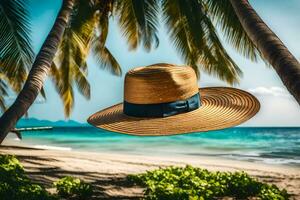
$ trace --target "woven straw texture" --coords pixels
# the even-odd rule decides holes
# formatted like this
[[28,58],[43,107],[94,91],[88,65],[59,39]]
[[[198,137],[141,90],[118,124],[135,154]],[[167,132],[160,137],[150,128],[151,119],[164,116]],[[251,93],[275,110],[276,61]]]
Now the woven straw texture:
[[226,87],[211,87],[199,89],[197,85],[197,78],[192,68],[187,66],[179,66],[168,64],[157,64],[146,67],[141,67],[133,69],[126,74],[124,89],[124,100],[131,103],[140,104],[147,104],[171,102],[185,99],[194,95],[200,91],[201,103],[201,107],[193,111],[162,118],[140,118],[129,116],[123,114],[123,104],[119,104],[93,114],[88,120],[89,123],[97,127],[111,131],[116,132],[134,135],[147,136],[157,136],[199,132],[222,129],[238,125],[246,121],[255,115],[260,110],[260,105],[257,99],[249,93],[238,89]]
[[147,136],[157,136],[199,132],[222,129],[238,125],[246,121],[256,114],[260,110],[260,105],[257,99],[249,93],[235,88],[217,87],[211,87],[209,88],[201,88],[200,91],[202,106],[198,109],[193,111],[164,118],[137,118],[128,116],[122,113],[123,105],[121,104],[116,105],[94,114],[88,120],[89,123],[97,127],[111,131],[116,132],[134,135]]
[[191,67],[187,66],[178,66],[169,64],[159,63],[151,66],[134,68],[128,72],[125,77],[124,92],[124,100],[131,103],[140,104],[147,104],[164,103],[177,101],[186,99],[194,95],[198,92],[197,78],[195,72]]
[[201,107],[196,110],[163,118],[137,118],[123,114],[123,104],[116,105],[94,114],[88,120],[89,123],[97,127],[111,131],[128,134],[145,136],[148,135],[156,136],[177,134],[208,131],[226,128],[240,124],[254,116],[260,110],[260,105],[257,99],[249,93],[238,89],[221,87],[198,88],[196,75],[192,68],[188,66],[180,66],[169,64],[160,63],[149,66],[134,68],[127,73],[125,77],[124,92],[124,100],[130,103],[139,104],[152,104],[172,102],[180,100],[184,100],[200,92],[201,100]]

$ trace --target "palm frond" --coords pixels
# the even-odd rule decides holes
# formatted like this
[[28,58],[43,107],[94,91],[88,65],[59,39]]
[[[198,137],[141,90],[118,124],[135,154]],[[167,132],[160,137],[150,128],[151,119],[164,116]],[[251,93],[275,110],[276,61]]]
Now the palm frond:
[[6,110],[5,97],[9,96],[8,95],[8,86],[5,81],[6,78],[5,75],[0,72],[0,110],[2,110],[4,112]]
[[[202,65],[202,69],[209,73],[209,74],[213,74],[232,85],[238,82],[239,81],[239,77],[242,75],[242,71],[240,69],[237,65],[228,54],[223,46],[220,41],[217,35],[214,27],[209,18],[206,16],[203,20],[205,23],[205,29],[207,30],[208,34],[206,39],[208,42],[208,46],[204,48],[204,56],[200,57],[199,61]],[[216,59],[210,59],[211,53],[215,58]]]
[[74,68],[74,80],[76,84],[78,90],[82,95],[88,99],[90,99],[90,85],[87,79],[86,74],[84,71],[79,68]]
[[71,27],[69,27],[65,30],[63,40],[60,46],[54,62],[55,63],[51,68],[51,76],[54,83],[56,87],[58,93],[62,99],[64,106],[65,115],[68,119],[74,107],[74,90],[73,85],[76,84],[79,91],[83,95],[87,98],[90,98],[90,88],[86,79],[86,65],[85,61],[87,57],[88,53],[88,46],[87,48],[89,42],[85,43],[84,39],[76,32],[71,29]]
[[102,69],[106,69],[110,71],[113,74],[119,76],[123,73],[119,64],[112,54],[105,45],[108,33],[109,21],[109,14],[111,11],[111,6],[107,7],[106,8],[103,4],[102,6],[102,13],[99,15],[97,17],[96,31],[93,39],[91,45],[91,49],[92,53],[98,64]]
[[[66,29],[61,43],[51,70],[51,76],[57,91],[61,98],[64,105],[65,116],[68,118],[73,110],[74,104],[74,84],[81,94],[88,99],[90,98],[90,86],[87,77],[87,65],[86,60],[89,53],[90,49],[97,49],[97,55],[96,55],[98,62],[101,62],[103,68],[110,68],[117,74],[121,74],[120,66],[107,49],[106,49],[105,44],[108,28],[108,15],[101,21],[100,16],[104,16],[103,13],[99,13],[96,7],[96,1],[90,1],[87,7],[79,5],[87,3],[82,0],[78,0],[79,4],[75,8],[72,14],[72,19]],[[84,13],[88,11],[90,13]]]
[[22,0],[1,0],[0,3],[0,58],[2,71],[6,74],[10,84],[15,91],[20,91],[21,88],[26,78],[28,70],[31,66],[33,60],[34,54],[32,49],[30,37],[30,33],[29,14],[27,10],[27,5],[26,1]]
[[59,68],[54,63],[51,67],[51,76],[53,81],[55,85],[56,90],[60,96],[62,100],[64,106],[64,110],[65,116],[66,118],[70,116],[71,113],[74,106],[74,98],[72,84],[70,78],[70,74],[68,62],[68,59],[64,59]]
[[44,87],[42,87],[40,93],[43,98],[46,99],[46,93]]
[[162,2],[163,16],[171,37],[175,46],[187,64],[192,66],[199,76],[199,68],[209,73],[217,76],[222,80],[226,81],[230,84],[237,83],[241,74],[240,70],[224,49],[221,43],[214,27],[209,17],[205,11],[205,7],[199,0],[163,0]]
[[115,75],[119,76],[123,73],[119,64],[112,54],[107,48],[108,47],[102,46],[101,41],[99,37],[96,37],[93,42],[92,48],[92,52],[99,66],[104,69],[108,69],[110,71]]
[[6,108],[4,96],[0,95],[0,109],[3,113],[6,109]]
[[206,3],[208,13],[216,23],[216,25],[220,28],[228,43],[234,47],[240,53],[247,58],[251,59],[252,61],[256,61],[260,53],[243,28],[229,0],[202,0]]
[[77,32],[81,32],[83,31],[82,29],[86,24],[90,22],[90,20],[94,18],[95,12],[95,1],[93,0],[76,0],[76,4],[75,5],[71,16],[70,25],[73,31]]
[[159,44],[159,40],[157,34],[158,30],[157,29],[158,26],[159,2],[158,0],[119,0],[116,5],[116,9],[119,16],[119,24],[127,41],[129,45],[130,49],[136,49],[141,43],[147,51],[150,51],[152,47],[156,48]]

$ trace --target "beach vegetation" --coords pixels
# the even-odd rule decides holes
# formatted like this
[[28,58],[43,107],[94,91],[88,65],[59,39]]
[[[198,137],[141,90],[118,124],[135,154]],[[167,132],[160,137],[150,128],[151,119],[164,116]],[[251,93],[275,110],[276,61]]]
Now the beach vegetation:
[[15,157],[11,155],[0,155],[0,194],[1,200],[40,200],[47,200],[56,199],[56,197],[48,193],[45,188],[38,184],[32,182],[29,178],[25,173],[23,167]]
[[0,200],[48,200],[69,199],[89,199],[93,192],[92,186],[77,178],[69,176],[62,178],[52,184],[56,187],[57,194],[50,194],[42,185],[35,183],[26,175],[23,167],[15,156],[9,155],[0,155]]
[[256,179],[251,177],[246,172],[211,172],[205,169],[197,168],[190,166],[184,167],[172,167],[162,168],[137,175],[132,175],[128,176],[128,179],[135,184],[145,187],[144,194],[146,200],[158,200],[162,199],[167,200],[197,200],[216,199],[225,197],[229,197],[239,199],[244,199],[253,198],[265,200],[284,200],[289,198],[289,195],[285,189],[281,190],[275,185],[271,185],[261,182]]
[[[132,183],[144,187],[144,199],[149,200],[207,200],[228,197],[238,199],[249,199],[273,200],[287,200],[290,196],[285,189],[280,189],[275,185],[268,184],[261,182],[244,172],[221,172],[217,171],[213,172],[203,169],[190,166],[182,167],[173,167],[162,168],[137,175],[129,175],[128,180]],[[0,194],[1,200],[44,200],[67,199],[90,199],[94,193],[92,185],[74,177],[68,176],[62,178],[53,183],[57,193],[51,195],[44,187],[39,184],[35,183],[26,175],[23,167],[15,156],[9,155],[0,155]]]
[[54,181],[54,185],[56,188],[57,192],[60,197],[67,198],[87,199],[88,199],[92,196],[93,192],[92,186],[89,184],[83,181],[78,178],[76,178],[69,176],[65,176],[67,177],[62,178],[55,182]]

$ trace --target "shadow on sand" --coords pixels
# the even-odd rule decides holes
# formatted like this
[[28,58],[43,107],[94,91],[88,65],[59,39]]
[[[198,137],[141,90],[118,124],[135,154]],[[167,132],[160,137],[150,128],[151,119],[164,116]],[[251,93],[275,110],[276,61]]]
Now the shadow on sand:
[[67,171],[62,169],[58,167],[49,167],[49,165],[45,164],[47,162],[60,161],[52,158],[47,158],[35,156],[27,156],[19,155],[18,158],[21,162],[25,164],[25,169],[27,174],[31,179],[37,183],[44,185],[50,192],[54,192],[55,190],[53,187],[53,182],[58,179],[66,176],[70,176],[77,177],[83,180],[92,184],[94,188],[94,194],[92,199],[100,199],[129,200],[140,199],[143,195],[143,188],[135,186],[128,181],[125,174],[116,174],[102,173],[95,171],[88,172],[74,171]]

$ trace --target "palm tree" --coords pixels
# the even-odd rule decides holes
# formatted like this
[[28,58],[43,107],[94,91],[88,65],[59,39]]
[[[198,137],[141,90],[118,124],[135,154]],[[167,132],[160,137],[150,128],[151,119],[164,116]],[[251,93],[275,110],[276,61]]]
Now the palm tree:
[[[1,144],[9,131],[13,129],[17,121],[25,114],[36,98],[41,90],[45,79],[47,76],[51,66],[54,57],[60,42],[63,36],[64,31],[69,20],[71,11],[72,11],[74,4],[74,0],[64,0],[61,9],[53,26],[50,32],[40,50],[34,62],[30,71],[27,79],[23,88],[19,94],[17,98],[10,108],[6,111],[0,119],[0,142]],[[14,12],[20,12],[18,9]]]
[[[90,87],[86,77],[87,68],[86,63],[86,58],[90,49],[94,55],[100,66],[108,67],[114,74],[119,75],[121,71],[119,64],[109,51],[105,46],[108,30],[109,16],[115,8],[119,21],[120,25],[128,42],[130,49],[135,49],[141,44],[149,52],[152,47],[157,48],[159,41],[157,35],[158,16],[159,6],[158,1],[122,1],[116,2],[110,1],[90,2],[88,5],[86,2],[79,0],[75,7],[69,24],[66,28],[62,41],[58,50],[57,55],[51,68],[51,75],[56,87],[57,92],[59,93],[63,101],[66,117],[70,116],[74,103],[74,91],[73,84],[75,83],[80,93],[88,99],[90,96]],[[237,82],[237,74],[242,73],[226,53],[214,32],[214,29],[208,18],[207,22],[212,37],[207,36],[208,39],[212,38],[213,40],[211,49],[218,52],[214,55],[207,48],[205,52],[207,57],[201,62],[206,62],[204,66],[207,71],[214,72],[221,78],[230,83]],[[194,58],[190,56],[187,62],[191,64]],[[166,13],[166,16],[171,15],[173,20],[178,16],[172,16],[172,13]],[[177,49],[188,46],[184,44]],[[198,67],[194,65],[196,71],[198,72]],[[227,66],[236,68],[232,70]],[[179,36],[174,36],[175,41]],[[185,35],[186,38],[191,36]],[[218,58],[213,60],[210,58]]]
[[[221,1],[217,0],[206,0],[212,15],[217,19],[228,39],[235,43],[236,46],[241,46],[246,45],[238,38],[243,37],[247,38],[247,43],[252,45],[254,50],[259,52],[262,58],[274,68],[283,83],[300,105],[300,64],[276,35],[263,21],[249,3],[248,0],[225,0]],[[248,52],[249,48],[244,48],[244,53]],[[239,32],[241,25],[243,31]],[[236,34],[231,33],[235,30]]]
[[[115,15],[131,50],[142,45],[147,51],[157,47],[159,43],[157,36],[160,12],[161,13],[175,47],[187,64],[191,65],[199,75],[200,70],[210,73],[231,84],[238,83],[241,71],[225,50],[216,32],[216,27],[220,27],[227,40],[239,53],[255,61],[263,51],[259,47],[247,33],[248,31],[238,19],[239,13],[235,14],[234,1],[228,0],[221,1],[217,0],[110,0],[103,1],[97,0],[91,0],[86,3],[94,8],[93,12],[75,12],[77,19],[73,22],[67,20],[72,13],[71,9],[75,1],[84,2],[83,0],[64,0],[59,16],[51,32],[34,63],[26,84],[15,103],[0,119],[0,143],[10,129],[14,127],[17,120],[25,113],[36,97],[50,68],[56,49],[59,49],[57,59],[51,70],[54,79],[58,86],[58,90],[63,97],[64,102],[68,108],[65,112],[66,116],[70,113],[72,106],[72,80],[80,79],[85,81],[85,57],[90,48],[99,56],[99,60],[104,62],[105,66],[119,66],[116,61],[105,46],[105,40],[107,35],[109,16]],[[88,28],[83,28],[91,24],[94,28],[96,23],[99,28],[86,35]],[[84,87],[80,89],[85,96],[89,96],[88,85],[83,83]],[[44,60],[43,52],[49,48],[48,54]],[[79,55],[80,60],[74,59],[73,55]],[[78,76],[78,71],[84,72]],[[81,5],[74,10],[81,9]],[[59,37],[53,38],[55,34]]]
[[27,11],[25,2],[21,0],[12,1],[8,0],[0,1],[0,39],[1,37],[0,44],[0,110],[5,111],[5,97],[8,96],[8,89],[10,88],[14,90],[12,91],[19,92],[26,79],[29,68],[31,66],[34,55],[31,44],[30,35],[29,13]]
[[[42,86],[44,80],[50,70],[52,64],[52,75],[57,85],[57,89],[62,97],[66,107],[65,114],[68,116],[73,105],[73,91],[72,86],[74,79],[79,89],[85,96],[89,97],[89,86],[85,78],[85,58],[87,50],[92,47],[93,53],[98,55],[104,66],[112,66],[119,73],[119,66],[116,61],[104,45],[107,36],[108,28],[109,16],[114,13],[117,17],[120,25],[131,49],[136,49],[141,43],[146,50],[157,47],[159,42],[157,36],[158,16],[160,7],[158,0],[151,0],[135,1],[131,0],[117,1],[110,0],[104,1],[91,1],[84,4],[84,0],[64,0],[63,5],[56,21],[52,29],[34,63],[24,87],[15,102],[4,114],[0,119],[0,142],[2,142],[7,133],[14,127],[17,121],[26,112],[37,96]],[[186,1],[184,4],[180,1],[173,2],[169,0],[162,1],[163,13],[166,19],[166,23],[169,27],[174,44],[181,53],[187,63],[193,66],[196,72],[199,72],[198,66],[210,73],[213,73],[230,84],[237,83],[241,71],[224,49],[216,33],[216,31],[202,4],[195,0],[191,1]],[[91,3],[93,12],[77,12],[83,7],[88,9]],[[52,61],[58,48],[57,61],[53,66]],[[89,31],[96,23],[99,27],[98,31]],[[80,7],[73,6],[76,1]],[[71,12],[73,7],[76,12]],[[74,59],[75,56],[81,59]],[[195,13],[195,18],[191,13]],[[68,20],[73,18],[77,20]]]
[[0,39],[0,56],[1,70],[3,74],[5,74],[10,84],[15,91],[19,92],[22,86],[26,79],[29,70],[33,61],[34,55],[31,44],[30,35],[29,13],[28,13],[25,1],[19,0],[12,1],[10,0],[0,0]]
[[[53,64],[51,68],[51,77],[62,100],[64,105],[65,115],[68,119],[72,111],[74,104],[74,89],[73,85],[75,84],[79,92],[88,99],[90,98],[90,86],[86,76],[87,76],[87,65],[86,60],[90,50],[92,50],[94,57],[101,67],[109,69],[114,75],[121,75],[121,69],[119,64],[110,52],[105,45],[108,30],[107,28],[109,9],[109,4],[102,1],[100,3],[92,2],[87,4],[85,0],[79,0],[75,6],[71,15],[71,19],[65,31]],[[99,9],[103,10],[102,11],[100,16]]]

